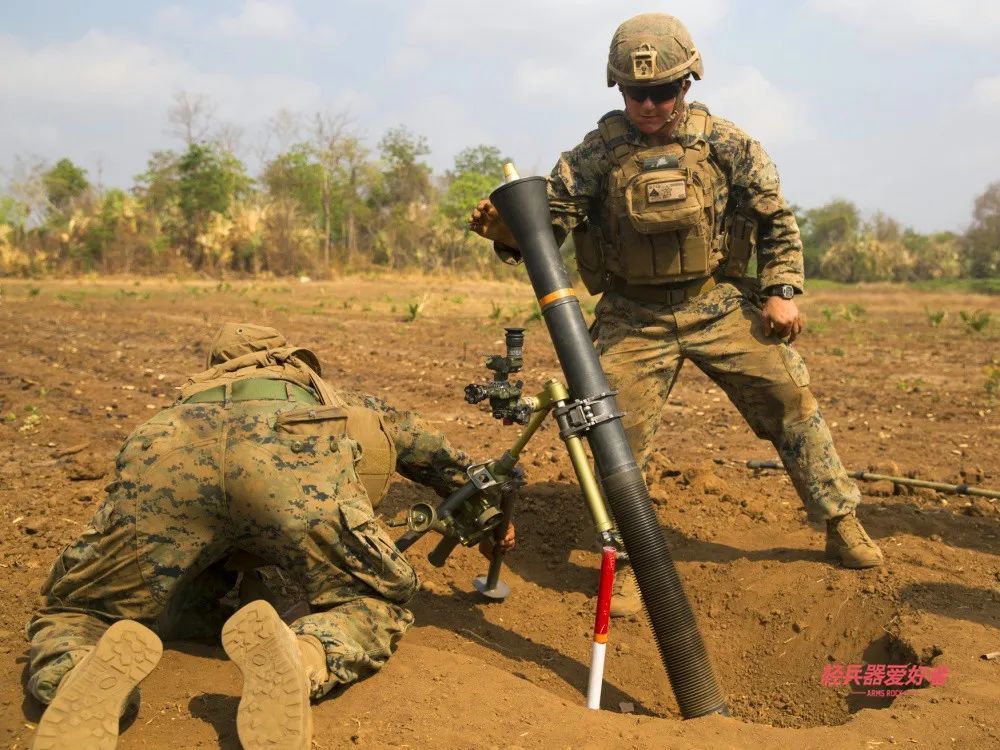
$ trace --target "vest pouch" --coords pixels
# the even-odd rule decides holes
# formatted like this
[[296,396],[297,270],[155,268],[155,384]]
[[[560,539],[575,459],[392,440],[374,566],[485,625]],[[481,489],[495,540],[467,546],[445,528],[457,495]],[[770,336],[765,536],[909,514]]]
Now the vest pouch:
[[614,260],[608,264],[612,272],[635,284],[652,284],[683,281],[707,276],[710,272],[711,240],[711,225],[710,212],[705,210],[702,197],[705,193],[698,175],[683,167],[669,167],[639,172],[626,182],[624,190],[624,207],[627,220],[619,218],[617,228],[618,245]]
[[690,229],[698,225],[704,211],[701,199],[702,192],[690,171],[682,167],[639,172],[628,181],[625,188],[626,213],[633,227],[642,234],[649,234]]
[[342,407],[323,405],[316,405],[297,408],[277,414],[275,421],[275,430],[285,435],[306,438],[319,435],[334,437],[347,437],[347,411]]
[[345,410],[347,421],[347,435],[360,446],[361,454],[355,468],[360,479],[365,488],[372,506],[376,507],[387,493],[391,478],[395,470],[397,454],[395,443],[378,412],[362,407],[347,406]]
[[756,246],[757,224],[754,218],[738,208],[732,215],[725,232],[724,247],[726,251],[726,259],[723,271],[724,275],[731,278],[740,278],[746,275],[747,268]]
[[587,223],[581,223],[572,230],[572,237],[574,245],[577,268],[582,281],[590,294],[597,294],[603,292],[606,287],[606,276],[604,255],[600,238],[595,230]]

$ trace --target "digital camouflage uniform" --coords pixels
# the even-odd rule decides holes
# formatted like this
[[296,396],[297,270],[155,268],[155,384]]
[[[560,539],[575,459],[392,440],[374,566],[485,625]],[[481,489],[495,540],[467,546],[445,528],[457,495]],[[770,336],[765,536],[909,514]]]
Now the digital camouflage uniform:
[[[803,263],[798,229],[793,214],[781,193],[777,171],[762,146],[730,122],[713,116],[708,136],[709,160],[722,178],[714,180],[715,236],[707,270],[719,280],[715,287],[675,304],[629,298],[629,282],[606,290],[595,309],[594,338],[610,383],[619,391],[618,402],[627,413],[622,421],[639,464],[648,462],[648,450],[660,424],[662,411],[684,359],[689,359],[723,389],[758,436],[773,441],[811,517],[820,520],[850,513],[861,497],[836,454],[828,428],[809,389],[809,376],[800,355],[785,342],[762,333],[761,310],[750,279],[725,277],[727,250],[723,239],[737,206],[757,223],[758,287],[786,284],[803,289]],[[607,223],[607,181],[617,162],[599,130],[593,130],[576,148],[562,154],[547,183],[554,230],[560,242],[581,223],[589,219],[592,229]],[[674,134],[677,144],[690,144],[702,131],[692,123],[690,106]],[[645,147],[642,134],[629,123],[624,138],[637,150]]]
[[28,688],[42,703],[50,703],[61,680],[116,621],[135,620],[164,637],[217,636],[230,613],[218,601],[236,582],[226,561],[242,555],[280,568],[305,591],[311,612],[290,624],[295,634],[316,636],[325,651],[329,679],[311,688],[314,699],[380,669],[414,618],[403,606],[417,590],[417,575],[379,524],[359,473],[364,446],[351,437],[350,421],[360,416],[385,431],[387,446],[369,446],[395,454],[395,467],[402,475],[431,486],[444,496],[462,484],[469,459],[410,413],[399,412],[373,396],[332,391],[318,376],[319,365],[310,351],[284,346],[284,339],[272,328],[226,325],[208,358],[213,367],[187,382],[180,401],[136,429],[123,444],[108,495],[81,536],[60,554],[42,590],[42,604],[26,628],[31,641]]
[[[606,83],[622,91],[627,109],[608,112],[578,146],[562,154],[546,183],[553,228],[558,243],[572,237],[577,269],[590,293],[602,293],[591,332],[605,372],[625,413],[622,423],[637,461],[644,467],[667,400],[684,360],[691,360],[725,392],[758,436],[769,439],[775,446],[811,518],[826,521],[826,556],[850,568],[875,567],[884,559],[853,513],[861,494],[842,466],[809,385],[809,375],[799,354],[765,327],[759,295],[777,293],[787,300],[803,290],[802,247],[794,215],[782,195],[777,171],[761,145],[727,120],[713,116],[703,104],[684,102],[692,80],[704,78],[702,56],[682,22],[666,13],[645,13],[626,20],[616,29],[609,48]],[[520,251],[503,243],[514,238],[489,200],[473,209],[469,227],[494,240],[496,253],[507,262],[517,262]],[[610,614],[620,616],[637,613],[642,606],[634,575],[627,566],[617,576]],[[794,334],[800,323],[793,307],[770,305],[782,314],[780,328]],[[756,252],[757,279],[746,278]]]

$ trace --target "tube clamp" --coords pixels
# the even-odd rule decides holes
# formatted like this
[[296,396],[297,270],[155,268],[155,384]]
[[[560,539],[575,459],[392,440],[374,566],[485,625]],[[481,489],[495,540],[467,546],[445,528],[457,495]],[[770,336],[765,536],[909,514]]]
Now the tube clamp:
[[555,418],[560,429],[560,437],[564,440],[587,432],[593,427],[604,422],[624,416],[624,412],[613,410],[613,398],[618,392],[613,390],[556,407],[553,411]]
[[498,484],[497,480],[489,471],[486,464],[481,464],[477,465],[468,466],[467,473],[473,483],[478,489],[483,490]]

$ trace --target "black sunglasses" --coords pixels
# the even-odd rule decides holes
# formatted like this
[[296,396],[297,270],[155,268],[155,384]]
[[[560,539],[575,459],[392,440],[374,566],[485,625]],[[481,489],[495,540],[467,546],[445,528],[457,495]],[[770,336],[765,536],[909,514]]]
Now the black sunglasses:
[[623,87],[625,94],[631,99],[637,102],[644,102],[648,97],[654,104],[658,105],[675,98],[679,95],[682,85],[681,80],[655,86],[642,87],[638,86],[627,86]]

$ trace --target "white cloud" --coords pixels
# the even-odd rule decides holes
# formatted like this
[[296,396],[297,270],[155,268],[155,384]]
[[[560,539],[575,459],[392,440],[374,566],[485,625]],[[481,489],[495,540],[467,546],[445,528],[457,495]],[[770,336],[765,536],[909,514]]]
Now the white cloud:
[[234,36],[281,40],[288,40],[305,31],[305,25],[294,8],[288,3],[281,0],[246,0],[239,15],[221,18],[218,25],[224,33]]
[[478,64],[473,81],[463,83],[472,87],[464,103],[468,110],[428,120],[430,130],[421,130],[418,122],[412,123],[417,132],[435,133],[444,126],[450,135],[433,142],[435,167],[440,158],[438,142],[449,157],[463,146],[492,141],[516,159],[523,175],[536,171],[547,173],[559,150],[570,147],[595,126],[597,118],[608,109],[621,106],[620,95],[605,86],[605,62],[611,37],[618,24],[639,13],[662,12],[677,14],[697,40],[709,35],[729,12],[729,0],[706,0],[679,8],[675,3],[634,0],[609,5],[605,0],[507,0],[484,13],[462,0],[418,0],[403,25],[408,49],[425,49],[435,60],[430,72],[440,79],[443,69],[453,68],[467,78],[463,65]]
[[453,54],[454,64],[459,65],[472,54],[479,59],[493,57],[496,68],[482,71],[487,75],[499,69],[511,72],[512,91],[495,91],[500,98],[511,94],[523,101],[544,96],[561,104],[593,102],[601,97],[604,79],[604,66],[611,37],[617,25],[631,16],[648,12],[678,12],[696,40],[714,29],[729,11],[729,0],[708,0],[679,9],[672,3],[627,2],[610,5],[603,0],[554,0],[542,4],[534,0],[512,0],[493,7],[486,16],[463,0],[425,0],[416,4],[407,23],[407,50],[411,53],[421,49],[440,59],[443,51],[460,50]]
[[751,66],[740,66],[730,67],[723,65],[717,74],[710,80],[695,83],[691,93],[694,100],[703,97],[712,112],[732,121],[768,148],[807,139],[813,134],[806,109],[801,103],[801,98],[779,88],[758,69]]
[[154,14],[154,23],[157,28],[172,31],[180,31],[184,32],[190,30],[195,23],[195,19],[194,15],[190,9],[180,5],[172,4],[158,8]]
[[503,55],[514,56],[528,49],[536,55],[546,54],[553,59],[578,57],[581,52],[596,50],[605,56],[615,28],[624,20],[640,13],[672,13],[678,15],[696,39],[716,27],[729,11],[729,0],[705,0],[680,8],[674,3],[663,2],[655,3],[633,0],[611,4],[603,0],[509,0],[492,6],[485,13],[479,5],[461,0],[424,0],[415,4],[406,25],[409,44],[429,44],[440,50],[458,47],[498,51],[497,65],[509,61]]
[[370,94],[348,88],[339,91],[330,103],[329,110],[335,113],[344,113],[354,126],[360,123],[356,120],[360,116],[369,116],[376,108],[376,103]]
[[429,161],[436,170],[443,171],[452,167],[453,156],[464,148],[483,143],[495,142],[495,135],[490,132],[490,121],[479,117],[474,103],[449,94],[437,94],[421,97],[403,110],[394,113],[380,112],[381,119],[369,133],[370,146],[374,149],[378,140],[389,128],[404,124],[411,133],[427,138],[430,149]]
[[271,75],[241,77],[203,72],[187,61],[150,45],[97,31],[90,31],[78,40],[31,49],[9,37],[0,37],[0,96],[23,118],[39,105],[88,111],[128,110],[142,112],[161,105],[164,111],[175,91],[184,90],[204,94],[219,104],[220,114],[238,117],[242,121],[271,113],[281,107],[304,109],[315,107],[319,99],[319,87],[314,83],[289,76]]
[[975,105],[980,108],[995,113],[1000,114],[1000,76],[994,76],[979,79],[974,82],[972,86],[972,100]]
[[[1000,3],[992,0],[869,0],[809,0],[809,7],[819,12],[831,15],[859,28],[880,41],[908,42],[933,40],[942,41],[946,39],[993,43],[1000,34]],[[941,49],[931,50],[930,54],[941,54]]]
[[127,185],[154,149],[164,147],[168,111],[178,90],[204,95],[216,107],[217,127],[231,122],[241,129],[261,123],[282,107],[295,111],[315,111],[321,108],[322,96],[319,84],[286,75],[256,75],[240,76],[204,71],[180,56],[131,39],[92,30],[76,40],[33,48],[0,34],[0,99],[15,117],[0,118],[0,163],[8,163],[18,154],[39,153],[50,159],[67,155],[91,168],[94,158],[107,164],[106,178],[113,184]]
[[180,80],[192,72],[190,66],[149,46],[98,31],[91,31],[77,40],[30,49],[11,37],[0,37],[0,93],[6,100],[42,102],[73,106],[97,105],[114,107],[135,105],[142,106],[159,97],[163,87]]
[[426,71],[435,59],[430,50],[416,45],[407,45],[397,49],[386,59],[385,66],[386,73],[394,77],[405,77]]
[[602,48],[606,52],[614,29],[624,20],[639,13],[657,12],[672,13],[679,17],[695,37],[714,28],[728,12],[729,0],[704,0],[679,8],[676,3],[665,2],[653,3],[635,0],[610,4],[604,0],[511,0],[491,6],[487,12],[463,0],[424,0],[415,4],[408,22],[409,38],[437,44],[442,41],[464,47],[508,49],[532,48],[538,53],[549,48],[554,56],[571,54],[582,46]]

